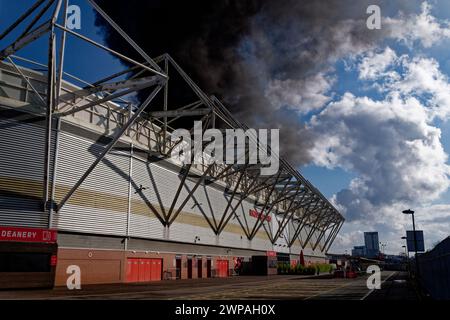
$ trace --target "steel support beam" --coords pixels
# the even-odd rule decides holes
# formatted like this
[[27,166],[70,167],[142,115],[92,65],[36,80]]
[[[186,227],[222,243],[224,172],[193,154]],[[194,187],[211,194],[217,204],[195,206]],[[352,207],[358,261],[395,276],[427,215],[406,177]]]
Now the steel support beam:
[[317,216],[317,217],[312,226],[310,224],[311,229],[310,230],[306,240],[305,241],[305,245],[310,241],[312,236],[315,231],[317,225],[323,217],[327,214],[329,209],[324,209],[323,213],[321,215],[320,212]]
[[325,252],[329,252],[328,251],[333,243],[341,228],[344,223],[344,220],[342,220],[339,226],[336,230],[333,236],[329,242],[327,248],[326,246]]
[[[293,205],[295,201],[294,202],[294,198],[289,204],[289,205],[285,212],[284,212],[282,221],[279,223],[277,232],[275,234],[273,241],[275,242],[284,230],[284,229],[289,222],[292,217],[295,213],[295,210],[291,210]],[[296,190],[295,197],[298,194],[302,185],[300,183],[297,187],[297,192]],[[277,204],[279,199],[275,200],[273,204]],[[303,194],[302,200],[304,198],[306,194]],[[289,216],[286,223],[285,224],[286,218]],[[286,186],[288,185],[287,183]],[[291,213],[290,215],[288,214]]]
[[[316,241],[313,247],[313,250],[315,250],[318,245],[325,234],[325,233],[327,229],[322,229],[320,233],[316,240]],[[333,219],[332,215],[327,221],[326,224],[330,223]]]
[[1,40],[5,37],[13,30],[23,21],[45,1],[47,0],[38,0],[23,14],[12,24],[0,35],[0,40]]
[[[273,184],[268,195],[267,194],[266,199],[263,207],[261,211],[258,216],[262,218],[261,219],[257,219],[255,224],[250,235],[250,239],[248,240],[252,240],[254,236],[255,236],[259,229],[266,219],[264,217],[264,213],[266,208],[275,189],[275,184]],[[272,205],[269,210],[266,211],[270,214],[271,210],[272,210],[274,205]],[[277,181],[281,174],[281,171],[280,170],[277,176]],[[258,223],[259,221],[259,225],[258,227]]]
[[326,240],[324,244],[324,248],[322,249],[326,248],[334,233],[341,223],[343,221],[339,219],[335,224],[332,229]]
[[32,42],[39,38],[44,34],[51,30],[51,21],[47,21],[36,29],[22,38],[19,39],[0,52],[0,61],[4,60],[7,57],[13,54],[27,45]]
[[209,114],[212,110],[205,108],[201,108],[203,109],[187,110],[178,110],[158,111],[153,111],[148,113],[150,117],[157,118],[179,117],[183,117],[198,116]]
[[[312,201],[304,211],[302,218],[294,232],[294,233],[289,243],[289,247],[291,247],[299,236],[301,232],[306,224],[306,220],[310,220],[308,214],[310,214],[310,212],[314,212],[316,210],[317,206],[320,202],[318,198],[311,209],[312,204]],[[303,244],[301,242],[301,244],[303,248]]]
[[161,89],[163,87],[159,84],[150,95],[141,105],[139,108],[127,122],[116,134],[112,140],[104,149],[94,162],[82,176],[62,200],[58,206],[57,212],[59,212],[67,202],[71,198],[75,192],[96,167],[104,158],[128,129],[135,121],[143,111],[147,107]]
[[[101,104],[126,95],[130,93],[135,92],[154,85],[161,82],[161,78],[154,76],[137,80],[125,81],[116,86],[123,88],[127,88],[127,89],[107,96],[103,98],[93,101],[81,106],[71,105],[71,108],[68,110],[61,110],[57,113],[55,113],[55,116],[61,117],[70,115],[100,104]],[[69,96],[73,96],[79,98],[83,98],[91,95],[96,92],[106,90],[105,88],[110,86],[99,86],[89,89],[84,89],[74,93],[69,93],[59,98],[65,98]]]
[[[50,32],[48,65],[40,65],[48,70],[48,83],[45,114],[47,122],[44,185],[44,190],[51,180],[49,171],[52,129],[52,119],[69,115],[117,99],[119,106],[116,110],[122,113],[126,122],[111,139],[94,162],[65,196],[57,207],[58,211],[62,209],[83,182],[114,146],[120,137],[132,131],[131,126],[139,119],[143,119],[136,130],[135,138],[139,141],[139,131],[142,127],[142,134],[149,135],[149,149],[166,157],[180,142],[168,142],[169,124],[183,117],[202,117],[207,128],[211,124],[214,129],[218,125],[220,130],[233,129],[249,130],[247,126],[236,119],[224,105],[214,96],[206,95],[197,85],[167,53],[153,60],[100,8],[94,0],[87,0],[90,4],[106,21],[138,54],[144,58],[144,62],[138,62],[93,40],[67,28],[65,16],[63,25],[56,24],[62,3],[66,15],[68,0],[39,0],[0,35],[0,39],[7,35],[29,17],[32,22],[26,25],[21,35],[9,46],[0,53],[0,59],[7,58],[38,98],[44,98],[14,63],[9,56],[26,45]],[[326,237],[323,249],[329,247],[343,223],[337,221],[342,217],[327,199],[284,159],[280,159],[280,168],[276,175],[261,178],[260,171],[264,164],[220,165],[215,163],[205,166],[202,173],[196,175],[197,180],[180,206],[177,206],[182,189],[187,188],[186,179],[193,176],[191,164],[184,167],[177,192],[168,212],[164,207],[159,211],[142,193],[144,202],[167,229],[177,218],[189,200],[195,197],[196,189],[207,180],[212,183],[220,180],[229,181],[232,192],[220,221],[213,215],[212,220],[201,210],[204,217],[217,235],[223,231],[231,218],[236,217],[248,239],[252,240],[263,226],[272,242],[282,236],[285,229],[293,219],[300,218],[300,223],[295,229],[292,239],[286,239],[291,244],[297,239],[304,227],[308,225],[312,227],[305,243],[309,242],[315,231],[321,231],[314,248]],[[107,52],[132,65],[127,69],[108,76],[91,84],[64,72],[64,53],[67,33],[83,41]],[[179,108],[169,108],[169,92],[168,79],[169,67],[182,78],[199,100]],[[154,92],[154,96],[164,86],[164,104],[161,111],[150,111],[144,116],[140,115],[154,97],[140,105],[137,109],[124,99],[126,95],[154,85],[158,86]],[[252,194],[256,196],[255,207],[261,206],[259,216],[253,226],[249,227],[246,214],[242,220],[236,212],[244,200],[249,198]],[[83,89],[61,95],[63,76],[68,76],[86,85]],[[276,209],[277,229],[265,220],[264,216],[272,214],[275,206],[286,201],[284,213]],[[51,19],[36,27],[35,26],[47,10],[55,3],[57,4]],[[62,31],[58,57],[56,57],[55,27]],[[262,146],[257,136],[250,136],[250,142],[270,153],[270,146]],[[48,204],[48,189],[44,191],[44,204]],[[127,80],[119,81],[113,80],[128,74]],[[43,4],[36,16],[30,16]],[[107,117],[111,117],[111,111],[107,106]],[[141,75],[149,71],[153,77]],[[61,110],[55,110],[59,105],[64,105]],[[239,195],[237,203],[232,205]],[[300,215],[299,208],[304,208]]]
[[43,197],[43,207],[45,212],[49,211],[49,217],[52,206],[50,203],[50,197],[51,165],[52,137],[53,114],[55,101],[55,65],[56,61],[55,44],[55,38],[56,36],[54,30],[53,25],[57,18],[63,0],[58,0],[57,4],[50,21],[51,27],[48,41],[49,45],[48,56],[47,85],[46,117],[45,145],[44,157]]
[[99,6],[92,0],[88,0],[88,1],[91,5],[109,24],[131,45],[146,61],[148,63],[154,68],[160,72],[162,72],[161,68],[150,58],[145,51],[140,48],[131,37],[128,36],[123,29],[122,29],[102,10],[100,6]]
[[[233,207],[231,212],[224,222],[219,230],[218,234],[220,234],[228,223],[232,216],[235,215],[237,208],[241,205],[242,201],[246,199],[248,195],[252,193],[253,189],[252,189],[256,183],[258,179],[253,179],[252,181],[242,193],[240,198],[235,206]],[[240,220],[239,218],[238,220],[245,233],[248,239],[250,236],[250,231],[248,227],[248,224],[246,223],[247,227],[247,231],[244,227]],[[245,221],[247,222],[246,218]]]
[[[241,181],[245,174],[245,170],[246,169],[242,170],[236,183],[231,196],[227,203],[227,205],[221,217],[220,221],[218,225],[218,230],[220,230],[224,221],[224,220],[233,200],[234,200],[236,193],[240,185]],[[246,167],[249,165],[247,164],[244,166]]]

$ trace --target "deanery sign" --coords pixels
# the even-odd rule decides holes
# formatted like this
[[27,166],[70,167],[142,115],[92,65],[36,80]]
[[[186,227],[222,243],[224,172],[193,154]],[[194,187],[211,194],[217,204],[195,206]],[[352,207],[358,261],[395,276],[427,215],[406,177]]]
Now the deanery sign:
[[57,231],[55,230],[32,228],[8,227],[0,226],[0,241],[26,242],[35,242],[56,243],[57,239]]
[[268,222],[272,221],[271,220],[271,216],[269,215],[265,215],[260,212],[259,212],[256,210],[250,209],[249,211],[249,215],[253,217],[264,221],[265,219]]

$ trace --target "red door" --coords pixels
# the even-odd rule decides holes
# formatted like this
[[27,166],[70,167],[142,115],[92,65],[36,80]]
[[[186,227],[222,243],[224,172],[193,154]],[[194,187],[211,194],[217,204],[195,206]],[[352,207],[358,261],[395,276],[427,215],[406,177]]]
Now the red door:
[[161,263],[161,259],[151,259],[151,281],[157,281],[161,280],[161,269],[162,265]]
[[139,280],[139,259],[129,258],[131,259],[127,259],[127,270],[126,281],[129,282],[138,282]]
[[222,260],[217,260],[216,263],[216,276],[219,277],[223,277],[221,276],[222,264]]
[[148,259],[139,259],[139,282],[146,282],[151,281],[151,267],[150,260]]
[[229,264],[228,260],[224,260],[223,263],[223,277],[228,277],[228,262]]
[[220,277],[228,277],[228,260],[217,260],[217,276]]
[[148,259],[128,258],[127,261],[127,267],[126,282],[142,282],[157,281],[161,280],[162,270],[162,259]]

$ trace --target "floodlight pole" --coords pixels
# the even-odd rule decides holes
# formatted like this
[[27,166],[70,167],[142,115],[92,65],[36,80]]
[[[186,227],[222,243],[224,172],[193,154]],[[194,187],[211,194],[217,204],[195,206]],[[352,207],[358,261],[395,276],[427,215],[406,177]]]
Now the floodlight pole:
[[418,279],[420,274],[419,269],[418,255],[417,246],[417,239],[416,234],[415,225],[414,210],[411,215],[412,215],[413,231],[414,242],[415,252],[415,260],[417,273],[417,277]]

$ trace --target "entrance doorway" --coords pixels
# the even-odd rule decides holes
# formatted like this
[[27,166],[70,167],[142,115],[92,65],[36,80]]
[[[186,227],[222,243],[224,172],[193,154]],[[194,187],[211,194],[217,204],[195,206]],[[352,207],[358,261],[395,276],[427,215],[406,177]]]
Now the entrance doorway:
[[188,279],[192,279],[192,259],[190,258],[188,258],[187,263],[187,277]]
[[207,261],[207,278],[211,278],[211,265],[212,267],[211,262],[211,261],[209,258]]
[[182,262],[181,258],[177,258],[176,261],[176,279],[181,279],[181,272],[182,266]]
[[202,278],[202,259],[200,258],[198,259],[197,260],[197,278]]

